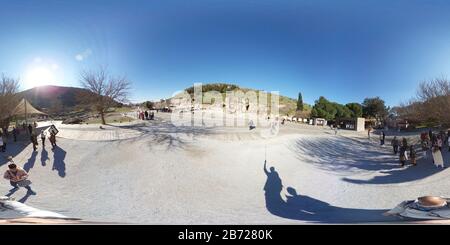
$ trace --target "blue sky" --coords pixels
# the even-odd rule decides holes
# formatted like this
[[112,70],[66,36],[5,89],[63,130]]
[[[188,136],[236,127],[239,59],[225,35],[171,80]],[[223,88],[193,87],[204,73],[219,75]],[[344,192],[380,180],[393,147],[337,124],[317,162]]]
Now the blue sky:
[[164,98],[197,82],[226,82],[269,91],[277,91],[294,99],[301,90],[305,102],[312,103],[321,95],[339,103],[360,102],[366,97],[380,96],[390,105],[395,105],[414,96],[417,85],[421,80],[450,75],[450,4],[445,1],[381,1],[362,0],[322,1],[283,0],[279,1],[247,0],[136,1],[92,0],[88,1],[24,0],[0,0],[0,71],[10,76],[21,77],[23,89],[46,83],[70,86],[79,86],[79,72],[84,69],[106,66],[113,75],[126,75],[133,83],[131,99],[135,101]]

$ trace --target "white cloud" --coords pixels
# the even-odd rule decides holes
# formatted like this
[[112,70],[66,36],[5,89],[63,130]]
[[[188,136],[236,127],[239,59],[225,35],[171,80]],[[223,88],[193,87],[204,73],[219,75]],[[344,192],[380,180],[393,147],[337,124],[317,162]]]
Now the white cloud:
[[91,49],[87,49],[82,52],[75,55],[75,59],[78,61],[82,61],[90,56],[92,53]]

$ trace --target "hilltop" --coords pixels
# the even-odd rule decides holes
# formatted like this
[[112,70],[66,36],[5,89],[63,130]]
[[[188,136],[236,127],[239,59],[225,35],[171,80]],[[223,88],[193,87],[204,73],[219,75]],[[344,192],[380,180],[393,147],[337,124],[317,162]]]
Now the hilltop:
[[[234,84],[222,83],[213,83],[209,84],[202,84],[202,92],[204,93],[210,91],[217,91],[224,95],[228,91],[233,91],[240,90],[244,92],[253,91],[259,94],[259,92],[266,92],[261,90],[249,88],[244,88]],[[290,115],[295,115],[297,106],[297,100],[286,96],[279,95],[280,114],[283,115],[289,114]],[[304,103],[304,112],[311,112],[311,105]],[[184,90],[192,95],[194,92],[194,87],[192,86]],[[270,99],[270,93],[268,98]]]

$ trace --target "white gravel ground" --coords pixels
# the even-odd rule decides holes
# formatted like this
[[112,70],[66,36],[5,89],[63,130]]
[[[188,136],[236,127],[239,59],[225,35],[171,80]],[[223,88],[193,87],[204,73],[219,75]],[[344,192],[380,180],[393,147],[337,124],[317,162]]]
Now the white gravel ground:
[[[430,160],[420,159],[417,166],[399,167],[398,160],[391,152],[390,146],[380,147],[376,141],[368,141],[365,134],[341,130],[337,136],[331,130],[315,128],[308,126],[284,125],[277,137],[266,139],[260,137],[258,129],[250,132],[245,128],[202,128],[198,129],[175,127],[168,123],[166,117],[149,123],[145,126],[127,126],[124,130],[133,137],[123,137],[119,140],[105,141],[86,140],[81,132],[76,133],[80,139],[70,138],[70,133],[61,133],[69,138],[58,138],[58,148],[53,151],[47,145],[45,152],[39,144],[39,150],[33,154],[31,146],[13,146],[16,163],[28,169],[33,188],[37,195],[27,196],[24,188],[10,195],[34,207],[59,213],[71,217],[94,221],[153,224],[295,224],[305,222],[323,223],[372,222],[387,222],[396,220],[381,214],[403,200],[425,195],[435,195],[450,196],[450,171],[436,169]],[[274,185],[270,185],[266,193],[263,189],[267,179],[263,170],[264,156],[267,147],[268,167],[274,166],[284,184],[281,194]],[[0,186],[0,195],[8,194],[11,187],[6,180]],[[0,170],[2,174],[6,169],[5,160],[0,157]],[[450,155],[445,152],[446,164],[450,164]],[[297,195],[292,196],[294,188]]]

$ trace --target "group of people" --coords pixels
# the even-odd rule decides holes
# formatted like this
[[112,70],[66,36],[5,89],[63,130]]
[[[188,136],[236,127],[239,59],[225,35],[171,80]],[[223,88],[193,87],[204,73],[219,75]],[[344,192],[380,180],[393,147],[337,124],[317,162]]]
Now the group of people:
[[[417,157],[416,151],[413,144],[412,144],[408,146],[408,144],[407,139],[403,137],[400,143],[396,136],[395,135],[391,142],[391,144],[393,148],[394,154],[399,154],[399,160],[401,164],[402,167],[405,166],[406,162],[409,160],[412,165],[415,166],[417,165],[417,161],[416,157]],[[382,141],[381,145],[384,145],[385,135],[384,131],[383,133],[382,131]],[[409,155],[408,153],[409,150]]]
[[[433,133],[431,129],[428,133],[422,133],[420,137],[421,148],[425,158],[428,158],[428,154],[432,156],[433,163],[438,167],[444,168],[444,162],[442,152],[446,144],[450,153],[450,130],[446,133],[442,131],[438,133]],[[399,154],[399,159],[402,166],[404,166],[409,159],[411,164],[415,166],[417,162],[416,157],[417,154],[415,149],[414,144],[408,145],[407,139],[404,136],[401,141],[397,139],[396,135],[391,142],[393,149],[394,154]],[[385,135],[383,131],[380,136],[381,145],[384,145]]]
[[427,133],[422,133],[421,136],[421,143],[423,151],[426,152],[431,151],[432,157],[433,157],[433,161],[436,166],[439,166],[444,167],[444,163],[442,153],[443,149],[444,150],[443,146],[447,145],[449,153],[450,151],[450,141],[449,143],[450,135],[450,130],[446,131],[448,132],[441,131],[438,133],[434,133],[430,129],[427,135]]
[[146,111],[142,111],[138,112],[138,118],[142,120],[154,120],[154,113],[153,111],[149,111],[145,110]]
[[[35,122],[26,126],[25,122],[22,126],[24,131],[26,131],[29,136],[30,142],[32,143],[33,149],[35,152],[37,150],[38,142],[38,136],[37,123]],[[6,148],[8,140],[10,133],[7,128],[2,128],[4,129],[0,129],[0,151],[2,152],[6,152]],[[53,131],[49,131],[49,140],[53,150],[55,146],[56,148],[56,135]],[[45,130],[41,130],[39,134],[40,137],[42,142],[42,146],[45,147],[45,143],[47,136],[47,134]],[[11,132],[13,137],[14,142],[18,141],[17,140],[17,136],[20,134],[20,130],[16,129],[18,128],[14,126]]]

